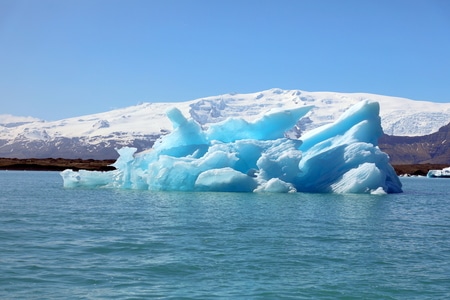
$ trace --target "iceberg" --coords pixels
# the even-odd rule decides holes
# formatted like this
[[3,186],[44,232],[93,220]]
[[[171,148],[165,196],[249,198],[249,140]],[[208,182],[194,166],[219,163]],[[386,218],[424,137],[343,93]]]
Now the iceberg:
[[448,168],[444,168],[441,170],[429,170],[427,174],[427,177],[430,178],[450,178],[450,167],[446,167]]
[[140,189],[156,191],[190,191],[287,193],[298,192],[321,193],[364,193],[381,194],[402,192],[402,185],[393,168],[389,163],[389,157],[377,147],[377,142],[382,133],[378,102],[366,100],[353,106],[333,123],[315,129],[306,133],[299,139],[292,139],[288,133],[313,107],[307,106],[270,112],[255,121],[250,122],[240,118],[231,118],[204,128],[192,119],[188,119],[176,108],[170,109],[166,114],[174,126],[172,132],[160,138],[151,149],[136,154],[136,148],[127,147],[117,150],[120,156],[113,165],[117,170],[104,172],[64,170],[61,174],[65,188],[86,187],[98,187],[124,189]]

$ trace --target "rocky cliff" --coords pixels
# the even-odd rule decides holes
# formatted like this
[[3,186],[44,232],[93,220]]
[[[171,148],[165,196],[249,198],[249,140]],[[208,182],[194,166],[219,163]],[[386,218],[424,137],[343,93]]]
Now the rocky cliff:
[[437,132],[428,135],[411,137],[405,136],[397,136],[383,135],[379,140],[379,145],[380,149],[389,154],[392,164],[398,165],[413,164],[450,164],[450,123],[440,128]]

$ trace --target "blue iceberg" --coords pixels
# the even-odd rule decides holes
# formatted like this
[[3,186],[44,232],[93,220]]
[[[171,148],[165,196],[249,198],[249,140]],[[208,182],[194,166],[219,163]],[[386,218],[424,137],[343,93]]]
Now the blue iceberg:
[[136,154],[136,148],[124,148],[117,150],[120,156],[113,165],[116,170],[106,172],[65,170],[61,173],[65,187],[100,187],[124,189],[142,189],[156,191],[205,191],[238,192],[284,192],[339,193],[366,193],[381,194],[402,192],[401,183],[389,161],[389,157],[377,147],[377,142],[382,132],[378,102],[362,101],[349,109],[335,122],[308,132],[299,139],[288,138],[286,132],[294,127],[298,121],[308,113],[312,107],[302,107],[270,113],[255,121],[249,122],[239,118],[230,118],[220,123],[215,123],[204,129],[192,119],[188,119],[175,107],[166,113],[173,125],[173,132],[160,138],[151,149]]

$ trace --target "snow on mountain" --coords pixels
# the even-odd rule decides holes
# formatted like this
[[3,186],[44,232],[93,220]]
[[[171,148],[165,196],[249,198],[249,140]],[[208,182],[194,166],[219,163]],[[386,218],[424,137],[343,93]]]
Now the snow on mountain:
[[0,114],[0,126],[3,127],[9,127],[7,128],[19,126],[24,124],[34,122],[38,122],[42,120],[32,117],[27,117],[15,116],[8,114]]
[[386,134],[404,136],[418,136],[432,133],[450,122],[450,103],[438,103],[412,100],[403,98],[361,93],[308,92],[297,90],[290,90],[272,89],[266,91],[248,94],[230,94],[200,99],[191,102],[191,116],[202,124],[217,122],[231,116],[242,116],[249,120],[256,118],[265,113],[270,109],[296,107],[302,105],[314,106],[310,114],[300,124],[302,131],[307,131],[333,121],[352,105],[366,99],[374,100],[380,103],[380,113],[383,129]]
[[[272,89],[264,91],[246,94],[229,94],[207,97],[190,101],[175,103],[146,103],[101,113],[48,122],[32,118],[22,118],[4,115],[0,115],[0,157],[18,157],[34,153],[36,158],[41,151],[46,151],[43,157],[61,157],[68,156],[71,150],[75,151],[75,156],[86,158],[98,158],[94,154],[107,146],[115,154],[114,147],[126,146],[149,147],[162,134],[169,132],[173,128],[165,114],[169,108],[176,107],[185,115],[193,118],[205,127],[210,123],[218,122],[230,117],[242,117],[249,121],[257,118],[271,110],[302,106],[314,106],[310,113],[298,123],[298,133],[307,131],[333,121],[352,105],[366,99],[379,101],[381,109],[380,114],[384,132],[390,135],[415,136],[433,133],[450,122],[450,103],[435,103],[380,95],[357,93],[310,92],[295,90]],[[81,144],[84,149],[76,149]],[[28,152],[23,149],[28,147]]]

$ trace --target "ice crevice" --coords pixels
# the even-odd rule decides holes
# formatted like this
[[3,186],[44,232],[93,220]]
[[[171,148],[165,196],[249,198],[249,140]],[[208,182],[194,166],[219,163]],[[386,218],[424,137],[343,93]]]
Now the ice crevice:
[[311,106],[269,112],[259,119],[251,122],[238,118],[230,118],[204,129],[192,119],[187,119],[176,107],[166,112],[173,125],[172,132],[160,138],[151,149],[136,154],[136,148],[123,148],[117,150],[120,156],[113,165],[117,170],[104,172],[64,170],[61,174],[66,188],[85,187],[98,187],[124,189],[141,189],[157,191],[206,191],[229,192],[283,192],[344,193],[366,193],[381,194],[402,192],[401,183],[389,161],[389,157],[377,147],[377,142],[382,133],[378,102],[364,100],[353,106],[334,122],[306,133],[299,139],[287,138],[285,133],[295,126],[297,122],[311,110]]

